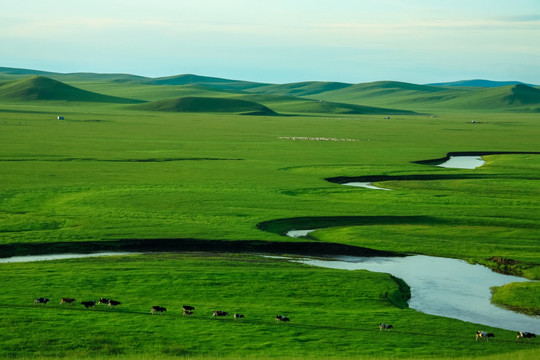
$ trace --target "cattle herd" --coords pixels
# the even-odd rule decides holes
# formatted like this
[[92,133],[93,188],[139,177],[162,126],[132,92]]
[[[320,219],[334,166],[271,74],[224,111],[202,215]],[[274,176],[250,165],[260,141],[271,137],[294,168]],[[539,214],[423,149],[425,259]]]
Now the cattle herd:
[[[95,300],[87,301],[82,301],[81,304],[87,309],[91,307],[95,309],[96,304],[106,305],[106,306],[115,308],[122,303],[121,302],[106,298],[101,298],[96,302]],[[481,340],[489,341],[487,340],[496,336],[494,334],[484,331],[476,331],[476,341]],[[523,340],[529,340],[536,337],[535,333],[518,331],[520,332],[517,332],[516,341]],[[195,307],[188,305],[183,305],[182,310],[183,316],[187,316],[191,317],[194,313]],[[212,314],[212,318],[226,318],[229,316],[229,312],[218,310],[214,310]],[[161,315],[168,310],[164,307],[155,305],[151,309],[150,314],[158,313]],[[51,300],[47,298],[39,297],[34,299],[34,305],[38,304],[43,305],[47,304]],[[380,331],[384,330],[388,331],[393,328],[393,325],[385,323],[380,323],[379,326]],[[276,323],[281,322],[288,322],[291,320],[287,317],[282,315],[277,315],[275,318]],[[72,304],[77,300],[74,298],[67,298],[63,297],[60,302],[60,304]],[[233,319],[235,320],[245,318],[244,314],[233,313]]]

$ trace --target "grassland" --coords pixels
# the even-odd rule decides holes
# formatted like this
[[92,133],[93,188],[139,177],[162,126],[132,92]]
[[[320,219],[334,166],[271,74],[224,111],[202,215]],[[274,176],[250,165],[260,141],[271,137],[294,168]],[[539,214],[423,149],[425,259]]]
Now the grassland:
[[[285,116],[255,116],[221,113],[144,111],[127,102],[87,102],[71,96],[33,101],[22,95],[0,98],[0,251],[2,255],[32,253],[49,249],[69,251],[145,241],[149,249],[163,250],[161,238],[178,251],[190,244],[230,243],[239,251],[249,244],[270,244],[285,254],[293,241],[302,244],[294,250],[306,253],[332,245],[461,258],[539,280],[540,156],[532,154],[487,155],[487,164],[476,170],[447,169],[416,163],[458,151],[537,152],[540,133],[537,114],[530,112],[476,110],[464,112],[441,103],[434,116],[424,115],[420,105],[400,108],[418,112],[391,116],[372,102],[365,115],[357,108],[349,114],[345,96],[331,106],[321,100],[253,93],[263,85],[229,82],[219,89],[219,80],[211,79],[212,84],[201,88],[198,78],[177,77],[149,84],[147,79],[117,75],[113,80],[90,76],[71,77],[70,85],[102,96],[146,102],[189,97],[210,97],[253,101]],[[121,258],[57,261],[48,263],[0,265],[1,277],[7,289],[0,296],[4,312],[0,353],[3,357],[159,357],[163,356],[351,358],[440,358],[462,358],[512,353],[515,358],[539,355],[533,344],[516,344],[510,332],[492,329],[502,336],[487,344],[473,342],[478,325],[420,314],[379,295],[387,292],[399,294],[395,280],[381,274],[324,270],[246,255],[213,256],[175,254]],[[35,296],[113,297],[125,303],[117,310],[83,311],[82,307],[30,306]],[[325,179],[364,176],[385,178],[381,185],[394,191],[375,191],[343,186]],[[209,314],[216,306],[250,315],[244,323],[210,321]],[[518,306],[537,308],[540,288],[532,282],[525,291],[532,296],[517,299]],[[294,240],[283,236],[285,230],[314,228],[325,226],[307,239]],[[183,318],[177,311],[183,302],[192,302],[201,308],[193,319]],[[149,307],[158,303],[177,309],[161,317],[149,315]],[[398,324],[395,332],[380,334],[375,325],[382,320]],[[276,312],[288,312],[294,321],[289,324],[273,324]],[[356,141],[287,140],[282,137],[347,139]],[[512,306],[516,305],[507,292],[498,302]],[[410,94],[395,97],[397,104],[407,105]],[[512,267],[500,268],[500,259],[512,259]],[[326,90],[345,91],[344,87],[323,84]],[[318,87],[308,83],[307,92]],[[252,93],[237,90],[248,87]]]
[[[495,329],[497,339],[487,343],[475,342],[474,335],[478,325],[422,314],[407,308],[404,302],[406,295],[389,274],[379,274],[362,271],[347,272],[301,266],[280,260],[244,255],[202,253],[198,254],[167,254],[57,261],[37,264],[13,264],[2,271],[14,284],[2,292],[2,357],[52,356],[74,358],[100,356],[185,356],[277,358],[378,357],[422,358],[426,357],[494,355],[503,352],[537,351],[534,345],[516,342],[514,332]],[[103,306],[87,310],[80,304],[66,305],[57,304],[62,296],[72,296],[85,301],[103,295],[123,302],[116,310]],[[246,315],[243,320],[212,319],[212,310],[222,310]],[[21,298],[32,298],[37,294],[46,295],[55,301],[43,306],[20,303]],[[182,316],[181,307],[184,303],[194,306],[196,311],[191,318]],[[150,309],[154,304],[168,308],[164,315],[150,315]],[[395,330],[380,332],[377,325],[382,321],[394,324]],[[290,323],[275,323],[274,318],[278,313],[291,318]]]

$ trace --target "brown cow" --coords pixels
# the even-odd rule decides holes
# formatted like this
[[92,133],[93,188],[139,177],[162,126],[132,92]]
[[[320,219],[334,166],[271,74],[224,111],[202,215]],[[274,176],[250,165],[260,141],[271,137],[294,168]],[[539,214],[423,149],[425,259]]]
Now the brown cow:
[[68,298],[62,297],[61,302],[60,300],[60,304],[62,304],[66,303],[70,305],[77,300],[74,298]]

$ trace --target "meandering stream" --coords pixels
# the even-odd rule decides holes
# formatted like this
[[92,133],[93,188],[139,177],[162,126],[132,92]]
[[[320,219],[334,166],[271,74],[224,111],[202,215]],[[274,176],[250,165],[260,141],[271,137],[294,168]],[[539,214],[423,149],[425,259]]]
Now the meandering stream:
[[[403,257],[341,257],[324,260],[308,258],[293,261],[320,267],[348,270],[364,270],[389,273],[404,280],[411,288],[410,307],[422,312],[486,325],[510,330],[540,333],[540,317],[531,317],[500,308],[491,303],[491,287],[516,282],[531,281],[523,278],[495,273],[482,265],[473,265],[461,260],[418,255]],[[6,263],[40,261],[87,257],[141,254],[134,252],[98,252],[89,254],[61,254],[20,256],[8,258],[0,258],[0,263]],[[438,166],[471,169],[481,166],[484,162],[479,156],[457,156]],[[316,229],[308,230],[291,230],[285,235],[296,238],[305,236]],[[368,182],[361,186],[373,188]]]
[[481,265],[473,265],[461,260],[418,255],[403,257],[342,257],[326,260],[305,258],[297,261],[302,263],[322,267],[349,270],[367,270],[377,272],[389,273],[404,280],[411,287],[411,298],[408,305],[413,309],[429,314],[443,316],[510,330],[525,331],[540,333],[540,317],[533,317],[500,308],[491,303],[491,287],[504,285],[513,282],[520,282],[531,281],[524,278],[496,273]]

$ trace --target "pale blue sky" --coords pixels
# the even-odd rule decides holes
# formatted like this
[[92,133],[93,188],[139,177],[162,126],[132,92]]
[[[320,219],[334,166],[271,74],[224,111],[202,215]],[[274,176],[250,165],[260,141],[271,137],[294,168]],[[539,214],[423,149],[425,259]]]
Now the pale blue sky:
[[117,72],[156,77],[187,73],[228,78],[277,83],[311,80],[339,81],[355,83],[382,80],[392,80],[421,83],[480,78],[494,80],[515,80],[540,84],[540,0],[290,0],[154,0],[96,0],[88,1],[66,0],[0,0],[0,66],[17,67],[62,72]]

